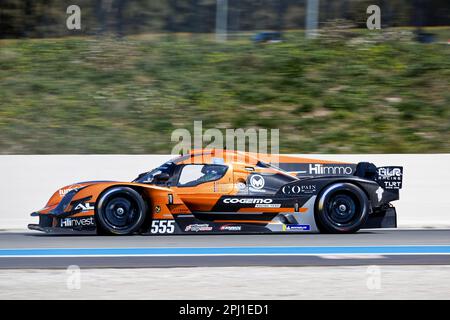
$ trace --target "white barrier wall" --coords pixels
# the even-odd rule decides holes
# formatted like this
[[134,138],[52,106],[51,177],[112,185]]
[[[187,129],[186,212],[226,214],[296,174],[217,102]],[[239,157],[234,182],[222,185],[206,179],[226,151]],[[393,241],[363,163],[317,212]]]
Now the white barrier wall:
[[[31,218],[28,214],[43,207],[51,195],[60,187],[77,182],[95,180],[105,180],[132,181],[139,173],[147,171],[172,158],[170,155],[2,155],[0,159],[0,229],[25,229],[28,223],[36,223],[38,218]],[[369,161],[374,163],[378,166],[391,165],[402,165],[404,169],[403,189],[400,194],[400,200],[395,202],[397,210],[399,227],[450,227],[450,154],[439,154],[421,155],[401,154],[399,155],[302,155],[306,157],[349,162]]]

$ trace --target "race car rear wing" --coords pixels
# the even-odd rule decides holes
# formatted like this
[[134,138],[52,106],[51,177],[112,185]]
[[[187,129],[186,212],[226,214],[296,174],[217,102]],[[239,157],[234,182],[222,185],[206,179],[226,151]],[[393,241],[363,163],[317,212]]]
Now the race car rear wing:
[[403,167],[397,166],[392,166],[376,167],[373,163],[365,162],[361,162],[357,164],[356,170],[354,175],[357,176],[375,181],[384,189],[389,190],[398,190],[402,188],[403,176]]

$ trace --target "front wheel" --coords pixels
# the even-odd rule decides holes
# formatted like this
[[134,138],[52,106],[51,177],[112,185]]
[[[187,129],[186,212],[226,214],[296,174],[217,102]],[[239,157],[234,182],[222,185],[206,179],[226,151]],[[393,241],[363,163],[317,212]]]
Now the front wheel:
[[144,223],[147,206],[139,193],[133,189],[126,187],[114,187],[103,193],[98,201],[96,208],[96,216],[100,235],[101,234],[105,234],[126,235],[131,234],[138,230],[142,225]]
[[336,183],[325,188],[320,194],[316,203],[316,210],[315,215],[317,224],[320,231],[327,233],[353,233],[359,230],[366,222],[369,215],[370,205],[367,197],[363,190],[354,184],[348,183]]

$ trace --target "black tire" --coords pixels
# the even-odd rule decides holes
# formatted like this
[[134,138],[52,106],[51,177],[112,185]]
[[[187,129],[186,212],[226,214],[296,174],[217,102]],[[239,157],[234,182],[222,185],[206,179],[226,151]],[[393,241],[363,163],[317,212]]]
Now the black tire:
[[319,195],[316,204],[315,216],[317,225],[320,231],[326,233],[353,233],[358,231],[366,222],[368,218],[370,210],[370,203],[364,191],[356,185],[349,183],[335,183],[324,188]]
[[100,196],[96,206],[96,217],[98,228],[98,233],[101,234],[126,235],[132,234],[140,229],[146,219],[147,206],[139,193],[133,189],[126,187],[114,187],[107,190]]

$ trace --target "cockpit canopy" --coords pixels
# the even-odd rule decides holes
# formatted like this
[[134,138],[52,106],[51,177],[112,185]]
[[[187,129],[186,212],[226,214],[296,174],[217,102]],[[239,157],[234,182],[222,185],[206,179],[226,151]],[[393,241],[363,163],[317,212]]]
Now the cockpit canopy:
[[[172,182],[181,187],[192,187],[206,182],[218,180],[224,176],[227,171],[228,167],[227,165],[217,164],[190,164],[178,165],[177,173],[175,175],[175,170],[177,167],[175,163],[170,161],[148,172],[140,174],[133,182],[160,185],[167,185],[169,180],[178,180]],[[178,177],[178,179],[172,179],[174,175]]]
[[148,172],[143,173],[138,176],[133,182],[141,183],[150,184],[162,185],[166,183],[168,179],[172,176],[176,165],[173,162],[169,161],[154,169]]

